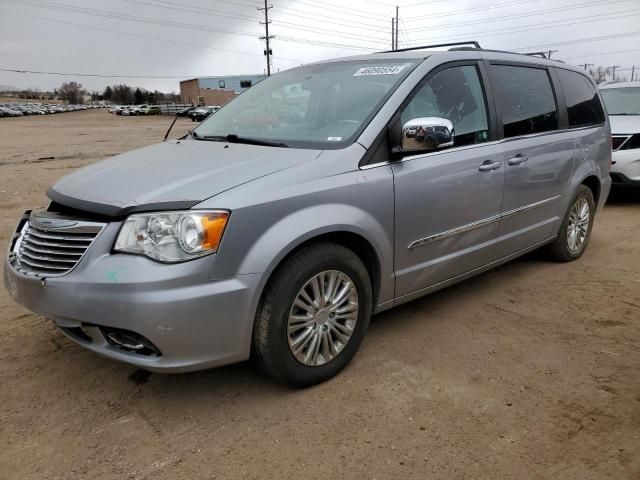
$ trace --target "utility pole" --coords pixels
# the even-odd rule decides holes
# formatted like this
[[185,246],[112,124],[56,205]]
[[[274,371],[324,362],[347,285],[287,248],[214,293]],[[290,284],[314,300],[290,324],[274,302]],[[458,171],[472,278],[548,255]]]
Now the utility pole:
[[258,7],[257,8],[258,11],[264,11],[264,22],[259,22],[260,24],[265,26],[265,36],[259,38],[266,40],[266,47],[264,51],[264,55],[266,56],[267,64],[267,76],[270,76],[271,72],[271,58],[272,52],[270,46],[270,40],[274,38],[274,36],[269,34],[269,27],[270,21],[268,17],[268,10],[274,7],[271,5],[267,6],[267,0],[264,0],[264,8]]
[[634,81],[635,71],[635,65],[632,66],[631,81]]
[[582,64],[578,65],[581,66],[585,69],[583,70],[588,70],[586,69],[590,66],[592,66],[595,64],[584,63],[586,64]]
[[395,50],[398,50],[398,46],[399,28],[399,8],[400,7],[396,6],[395,29]]
[[557,50],[548,50],[548,54],[547,58],[550,59],[551,59],[552,55],[552,53],[555,53],[559,51]]
[[395,18],[393,17],[391,17],[391,50],[394,51],[395,49]]
[[615,81],[615,75],[616,69],[621,67],[622,66],[617,66],[615,65],[611,67],[612,69],[612,81]]

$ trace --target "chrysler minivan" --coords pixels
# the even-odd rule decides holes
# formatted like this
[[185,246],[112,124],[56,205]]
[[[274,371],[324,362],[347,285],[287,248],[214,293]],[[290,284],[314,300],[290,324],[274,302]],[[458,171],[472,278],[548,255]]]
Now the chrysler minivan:
[[611,134],[595,83],[580,70],[557,61],[466,46],[445,51],[410,50],[350,57],[302,66],[271,76],[244,92],[183,137],[106,159],[62,178],[48,190],[49,206],[24,213],[12,238],[5,264],[5,285],[15,301],[52,321],[67,337],[96,353],[157,372],[183,372],[224,365],[253,357],[271,376],[290,385],[307,386],[326,380],[348,365],[364,339],[370,316],[483,272],[544,245],[557,261],[578,259],[586,249],[597,211],[604,204],[610,188]]

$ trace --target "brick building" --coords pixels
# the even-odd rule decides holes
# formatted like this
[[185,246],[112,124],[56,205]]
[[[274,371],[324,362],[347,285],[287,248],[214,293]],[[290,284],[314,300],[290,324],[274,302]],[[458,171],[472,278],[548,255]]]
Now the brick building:
[[204,77],[186,80],[180,82],[180,94],[182,103],[198,105],[223,105],[238,94],[255,84],[264,79],[266,75],[239,75],[237,76],[226,76]]

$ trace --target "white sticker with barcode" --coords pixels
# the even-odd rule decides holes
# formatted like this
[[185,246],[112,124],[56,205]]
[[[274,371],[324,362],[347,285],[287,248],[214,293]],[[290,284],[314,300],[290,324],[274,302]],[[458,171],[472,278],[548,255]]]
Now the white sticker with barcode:
[[375,66],[363,67],[357,70],[352,76],[359,76],[382,75],[395,75],[400,73],[407,65],[386,65],[384,66]]

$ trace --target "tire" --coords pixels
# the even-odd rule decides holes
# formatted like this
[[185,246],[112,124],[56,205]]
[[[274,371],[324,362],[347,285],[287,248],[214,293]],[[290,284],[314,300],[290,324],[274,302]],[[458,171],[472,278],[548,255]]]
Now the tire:
[[[594,221],[595,207],[595,203],[592,191],[586,185],[580,185],[566,212],[557,237],[549,247],[549,252],[552,258],[558,261],[566,262],[573,261],[581,257],[585,250],[589,241]],[[570,236],[570,232],[574,229],[574,220],[576,213],[580,216],[581,209],[584,205],[588,206],[588,225],[585,229],[581,229],[584,233],[584,239],[577,243],[572,243]],[[578,230],[573,233],[581,238]]]
[[[349,363],[357,351],[368,329],[372,305],[372,288],[367,270],[358,256],[348,248],[332,243],[318,243],[304,247],[295,253],[280,266],[268,284],[256,317],[253,336],[253,350],[255,359],[264,371],[281,383],[296,387],[306,387],[320,383],[334,376]],[[309,298],[315,298],[314,279],[318,279],[317,287],[325,286],[327,291],[336,291],[328,297],[336,299],[336,303],[322,301],[319,310],[306,301],[296,302],[304,289]],[[312,306],[313,314],[297,305]],[[345,342],[343,333],[348,331],[350,326],[350,336]],[[338,294],[346,291],[350,292],[342,300]],[[339,312],[353,310],[347,314]],[[318,349],[312,349],[317,343]]]

